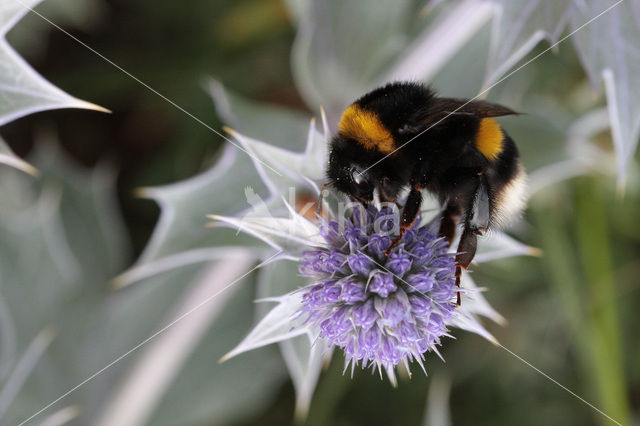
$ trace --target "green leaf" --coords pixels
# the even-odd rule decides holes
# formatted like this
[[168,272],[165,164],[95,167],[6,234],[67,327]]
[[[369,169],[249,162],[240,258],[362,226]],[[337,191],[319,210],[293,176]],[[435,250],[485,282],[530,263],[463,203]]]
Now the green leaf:
[[480,243],[478,247],[478,251],[474,259],[474,263],[482,263],[509,257],[526,255],[533,256],[540,256],[541,252],[539,249],[526,245],[504,233],[499,231],[492,231],[487,236],[480,239]]
[[301,293],[296,292],[269,300],[278,303],[251,331],[235,348],[222,357],[221,362],[226,361],[240,354],[268,345],[286,340],[296,336],[310,333],[309,328],[303,325],[299,317],[296,323],[296,317],[301,305]]
[[295,414],[298,419],[305,419],[308,413],[313,395],[324,363],[331,357],[331,349],[324,339],[310,339],[309,336],[304,335],[288,339],[279,343],[280,349],[296,391],[296,405]]
[[[581,28],[572,37],[582,63],[595,89],[603,78],[611,124],[612,137],[617,156],[619,184],[623,188],[628,171],[629,165],[633,159],[640,135],[640,61],[638,46],[640,38],[640,4],[632,1],[623,1],[589,24]],[[577,3],[571,17],[572,28],[576,29],[614,4],[612,1],[599,0]]]
[[497,82],[544,38],[551,43],[558,41],[564,29],[569,26],[573,42],[595,92],[603,79],[608,105],[613,139],[617,157],[619,182],[619,187],[622,188],[640,136],[640,83],[636,76],[640,70],[637,47],[637,41],[640,37],[640,8],[636,2],[601,0],[582,2],[571,0],[554,1],[550,0],[522,1],[492,0],[497,7],[487,72],[485,87]]
[[14,154],[6,143],[0,137],[0,164],[5,164],[32,175],[36,175],[37,171],[35,168],[25,161],[21,159]]
[[255,172],[251,158],[231,145],[226,145],[218,161],[211,169],[191,179],[161,187],[143,188],[139,191],[142,196],[151,198],[161,206],[161,215],[150,241],[140,258],[132,268],[117,278],[118,285],[126,285],[146,277],[187,265],[200,263],[220,258],[225,252],[218,247],[246,247],[259,249],[255,255],[263,253],[265,247],[252,238],[221,227],[210,229],[205,228],[208,214],[236,215],[250,207],[245,197],[245,188],[249,187],[262,197],[267,198],[268,191]]
[[[144,281],[126,290],[109,293],[109,281],[122,267],[127,247],[123,240],[123,230],[117,218],[112,174],[102,169],[88,172],[60,159],[59,153],[39,151],[33,161],[42,172],[36,180],[10,169],[0,170],[0,231],[3,237],[0,241],[0,335],[3,345],[0,354],[0,380],[20,383],[7,377],[20,361],[19,355],[44,325],[54,324],[60,332],[13,400],[3,421],[18,424],[73,387],[102,371],[65,398],[65,404],[72,402],[83,407],[80,423],[93,423],[108,408],[107,403],[122,392],[121,383],[130,383],[150,366],[160,362],[169,367],[160,374],[153,370],[156,386],[144,386],[144,382],[134,382],[139,410],[119,411],[119,415],[130,418],[141,413],[151,418],[153,424],[206,423],[214,419],[226,423],[250,416],[267,405],[286,376],[277,348],[269,348],[246,355],[223,365],[214,362],[238,341],[252,324],[253,274],[227,288],[224,277],[231,272],[244,273],[255,257],[253,253],[227,250],[223,257],[234,257],[235,264],[221,262],[208,272],[199,265],[191,265]],[[132,350],[184,313],[192,310],[190,314],[157,337],[169,350],[158,350],[151,340],[137,350]],[[52,415],[63,417],[77,414],[77,409],[68,407]],[[199,388],[197,396],[187,390],[195,384]],[[57,408],[53,406],[40,415],[42,419]],[[212,303],[198,307],[209,296]],[[234,383],[236,390],[221,383]]]
[[[252,276],[247,277],[247,272],[253,263],[253,254],[236,250],[227,254],[234,262],[224,261],[212,262],[206,269],[193,266],[140,283],[124,292],[129,294],[108,319],[112,330],[136,329],[136,334],[126,333],[130,342],[124,342],[119,335],[118,350],[124,352],[137,343],[130,338],[141,339],[154,336],[122,366],[118,365],[120,380],[109,392],[109,396],[98,412],[91,414],[92,422],[99,425],[124,424],[150,424],[207,423],[213,419],[217,422],[226,423],[247,417],[272,400],[273,389],[284,379],[284,370],[276,350],[271,349],[257,352],[222,365],[214,362],[237,341],[250,325],[253,293]],[[185,288],[176,282],[181,276],[188,284]],[[200,390],[195,394],[187,390],[194,386]],[[161,334],[153,330],[163,323]]]
[[[324,339],[319,339],[316,332],[294,337],[278,343],[296,392],[296,416],[300,421],[306,417],[324,362],[329,360],[332,352]],[[309,283],[309,279],[301,276],[297,270],[297,262],[282,260],[265,266],[261,271],[259,287],[259,293],[266,298],[273,298],[300,289]],[[257,306],[262,307],[265,303]]]
[[451,378],[440,373],[435,375],[430,378],[426,406],[423,423],[423,426],[448,426],[452,425],[450,403],[449,403],[452,385]]
[[585,279],[586,306],[591,307],[585,316],[581,326],[589,333],[590,369],[602,410],[623,424],[631,424],[631,414],[627,399],[627,374],[624,368],[624,341],[621,330],[617,281],[615,277],[614,260],[605,202],[608,197],[600,197],[592,180],[586,178],[578,182],[576,208],[582,213],[576,216],[577,244]]
[[308,105],[315,109],[322,105],[327,111],[331,122],[351,102],[372,88],[376,84],[379,77],[410,42],[412,37],[423,24],[417,18],[423,5],[409,0],[388,0],[375,2],[347,1],[334,0],[322,2],[308,1],[288,1],[289,6],[297,20],[298,30],[292,53],[292,66],[298,89]]
[[573,0],[523,0],[519,1],[507,0],[491,0],[495,5],[495,14],[493,22],[493,31],[485,82],[485,88],[495,83],[526,55],[541,41],[545,39],[552,43],[556,42],[569,21]]
[[[39,143],[32,161],[41,172],[36,178],[9,169],[0,169],[0,235],[0,316],[2,339],[0,387],[7,386],[14,395],[1,422],[18,423],[88,375],[86,353],[81,349],[93,324],[90,320],[104,300],[109,278],[122,268],[127,249],[123,230],[115,211],[112,173],[104,168],[89,172],[72,165],[51,149],[43,149]],[[44,334],[46,342],[52,338],[51,326],[58,332],[55,340],[36,352],[26,349],[42,335],[42,330],[50,330]],[[12,379],[17,374],[24,374],[20,380]],[[28,369],[20,366],[32,364]]]
[[225,89],[222,84],[211,78],[206,84],[206,88],[213,101],[218,115],[227,126],[250,137],[264,141],[273,146],[300,151],[304,148],[304,142],[307,138],[309,117],[300,111],[287,108],[274,104],[268,104],[251,101]]
[[[225,247],[246,247],[255,249],[256,256],[262,255],[268,246],[249,236],[224,227],[204,228],[208,221],[206,216],[212,214],[228,217],[243,217],[257,212],[254,198],[274,215],[285,211],[279,197],[289,194],[290,187],[302,187],[303,192],[317,191],[317,185],[307,177],[307,172],[313,172],[315,178],[321,179],[326,155],[326,140],[315,128],[314,124],[295,115],[291,117],[284,111],[269,111],[271,106],[255,105],[227,92],[215,81],[211,81],[209,88],[217,109],[225,119],[232,121],[248,131],[258,132],[259,128],[251,123],[264,123],[263,113],[275,127],[271,133],[275,144],[269,145],[233,130],[233,135],[254,158],[230,145],[226,145],[216,164],[205,172],[191,179],[162,187],[142,188],[139,194],[154,200],[162,207],[161,216],[148,245],[135,265],[116,279],[118,285],[124,286],[138,280],[176,268],[219,258],[225,254]],[[283,167],[282,177],[262,165],[260,160],[272,167]],[[293,141],[301,136],[302,122],[305,126],[304,139]],[[282,149],[289,146],[300,147],[295,152]],[[277,138],[277,132],[294,138]]]
[[[419,34],[415,38],[382,76],[378,81],[383,82],[399,80],[411,80],[430,81],[444,69],[459,68],[450,66],[450,62],[459,57],[463,57],[467,66],[463,68],[475,72],[475,67],[468,66],[470,63],[476,64],[479,62],[470,60],[469,53],[475,53],[486,54],[482,48],[463,53],[477,38],[477,34],[493,14],[493,7],[489,4],[484,4],[474,0],[452,2],[446,7],[440,7],[433,11],[429,6],[430,16],[430,24]],[[450,84],[442,87],[453,88],[457,85]],[[457,83],[465,83],[461,78]],[[453,96],[448,91],[447,96]],[[464,25],[459,24],[464,21]]]
[[[60,27],[67,29],[71,28],[80,30],[87,33],[104,23],[104,18],[108,16],[107,4],[101,0],[87,0],[80,2],[73,0],[55,0],[38,3],[37,11]],[[58,30],[41,17],[32,13],[25,16],[22,23],[9,31],[8,38],[11,43],[20,52],[28,58],[37,58],[46,53],[46,49],[48,45],[48,33]]]
[[25,115],[40,111],[61,108],[81,108],[107,112],[104,108],[72,97],[51,84],[33,70],[9,45],[4,38],[9,30],[28,12],[30,8],[35,7],[42,0],[26,0],[22,1],[8,0],[0,0],[0,61],[2,65],[0,72],[0,126]]

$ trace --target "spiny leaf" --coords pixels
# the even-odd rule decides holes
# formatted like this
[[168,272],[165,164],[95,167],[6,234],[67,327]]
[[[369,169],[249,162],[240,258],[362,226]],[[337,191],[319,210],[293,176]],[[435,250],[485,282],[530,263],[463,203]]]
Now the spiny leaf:
[[507,322],[505,318],[496,311],[491,306],[485,298],[483,294],[485,288],[478,288],[474,281],[469,274],[463,274],[461,284],[465,291],[463,298],[463,303],[465,304],[464,311],[471,314],[485,317],[501,325],[505,325]]
[[207,216],[215,222],[221,222],[230,226],[238,230],[251,235],[265,242],[271,246],[279,250],[288,249],[294,250],[298,247],[313,246],[320,246],[324,245],[324,241],[318,232],[318,228],[303,218],[299,216],[295,219],[282,218],[276,217],[255,217],[247,216],[239,218],[215,215]]
[[533,256],[541,256],[541,251],[534,247],[528,246],[500,231],[494,231],[489,233],[486,237],[481,238],[477,253],[474,259],[474,263],[481,263],[509,257],[526,255]]
[[[309,125],[306,139],[299,142],[305,142],[304,151],[284,149],[246,136],[231,129],[227,129],[242,145],[243,147],[260,161],[254,161],[256,168],[274,196],[279,196],[292,185],[305,187],[319,194],[319,189],[315,182],[322,180],[325,174],[325,166],[327,155],[327,148],[329,135],[322,135],[315,129],[315,120],[312,119]],[[263,167],[263,163],[279,171],[281,175],[276,175],[270,169]]]
[[[38,375],[21,387],[2,422],[17,424],[66,391],[123,355],[183,313],[211,295],[206,285],[225,285],[201,273],[202,265],[193,265],[146,280],[124,291],[109,293],[109,279],[122,268],[126,245],[116,211],[113,189],[113,174],[103,170],[88,172],[60,159],[59,154],[48,150],[35,156],[33,161],[42,172],[36,180],[10,169],[0,169],[0,235],[0,316],[2,335],[2,363],[10,362],[9,371],[16,368],[16,359],[44,324],[56,323],[59,334],[32,374]],[[254,294],[251,275],[236,284],[228,299],[220,299],[229,309],[195,311],[191,318],[198,318],[197,311],[207,315],[207,321],[185,321],[178,338],[193,337],[174,357],[184,357],[183,362],[174,365],[174,380],[143,391],[153,393],[159,404],[151,408],[152,424],[207,423],[214,419],[229,424],[264,407],[284,379],[285,373],[278,351],[270,347],[222,365],[210,363],[239,340],[251,324]],[[81,424],[93,423],[113,392],[121,390],[116,385],[131,372],[137,357],[145,351],[141,347],[65,398],[66,403],[74,402],[83,406]],[[184,391],[185,381],[191,386],[198,382],[198,395]],[[232,382],[238,386],[235,392],[219,384]],[[99,404],[85,404],[97,395],[101,395]],[[56,408],[43,412],[41,420]],[[217,268],[215,275],[220,278],[222,273]],[[13,354],[5,351],[17,346]],[[5,329],[13,325],[5,338]],[[140,393],[141,400],[149,397]]]
[[491,0],[495,7],[495,13],[493,23],[493,31],[485,81],[485,86],[489,86],[497,81],[519,61],[533,49],[541,40],[546,39],[551,43],[556,42],[568,23],[573,0],[528,0],[524,1],[504,0]]
[[295,413],[297,418],[302,420],[306,418],[317,383],[325,360],[330,356],[331,350],[324,339],[309,339],[308,336],[299,336],[280,342],[280,348],[296,391],[296,406]]
[[292,54],[292,63],[298,89],[311,108],[326,107],[331,123],[347,104],[371,89],[387,66],[400,54],[410,41],[413,34],[424,24],[418,17],[422,5],[408,0],[388,0],[369,3],[364,8],[361,2],[332,0],[323,2],[309,1],[288,1],[289,6],[297,20],[298,30]]
[[213,167],[199,175],[184,181],[161,187],[143,188],[138,191],[140,195],[154,200],[161,206],[161,215],[151,238],[142,255],[133,268],[145,268],[145,274],[129,273],[120,276],[118,282],[122,285],[129,284],[134,280],[186,265],[217,259],[224,253],[210,248],[222,246],[238,246],[256,247],[256,240],[225,228],[209,229],[205,228],[208,214],[236,215],[251,207],[245,197],[245,190],[248,186],[260,197],[267,198],[268,192],[256,173],[250,157],[230,145],[226,145],[221,156]]
[[[296,416],[301,420],[306,417],[324,361],[330,357],[331,351],[324,339],[319,339],[317,333],[298,336],[279,342],[280,349],[296,392]],[[261,273],[259,281],[259,294],[265,297],[276,297],[301,288],[308,284],[308,279],[300,275],[297,270],[297,262],[282,260],[263,267]],[[261,303],[256,306],[262,308],[265,304]]]
[[[252,104],[235,95],[226,92],[220,84],[212,80],[208,87],[219,113],[227,120],[250,132],[259,133],[260,128],[250,123],[269,123],[274,128],[266,133],[274,138],[272,146],[234,131],[237,140],[256,158],[269,164],[286,165],[291,168],[291,173],[278,176],[244,153],[239,153],[236,147],[226,145],[217,162],[210,169],[192,178],[171,185],[139,189],[139,195],[155,200],[162,209],[160,218],[149,243],[140,258],[130,270],[117,277],[117,285],[123,286],[145,277],[187,265],[220,258],[225,252],[218,247],[243,247],[256,248],[262,252],[265,246],[255,239],[233,230],[221,227],[205,228],[208,214],[224,216],[244,216],[250,213],[257,213],[258,206],[252,203],[252,199],[264,204],[265,211],[274,214],[283,212],[280,196],[288,193],[288,187],[303,185],[306,191],[312,191],[315,184],[301,176],[304,167],[312,166],[319,171],[322,167],[316,159],[324,158],[325,142],[315,127],[310,127],[308,119],[302,120],[299,115],[289,116],[289,111],[272,111],[269,105]],[[283,150],[284,147],[294,148],[294,152]],[[277,138],[278,133],[290,137]],[[300,133],[303,125],[306,133]]]
[[6,143],[0,137],[0,164],[5,164],[9,166],[13,167],[24,172],[35,176],[38,172],[35,168],[25,161],[21,159],[14,154]]
[[[90,172],[78,168],[61,158],[60,154],[50,149],[42,150],[39,140],[32,162],[40,169],[40,176],[34,178],[7,168],[0,169],[0,234],[0,276],[2,341],[14,355],[0,361],[10,363],[8,369],[13,371],[5,383],[13,396],[2,421],[15,424],[33,414],[40,406],[34,406],[34,401],[44,404],[65,389],[75,385],[88,374],[86,352],[80,349],[86,343],[87,331],[93,326],[91,319],[103,302],[108,280],[121,266],[127,247],[123,237],[123,230],[114,212],[113,175],[104,169]],[[51,336],[49,325],[53,325],[58,331],[57,337],[45,352],[43,345],[36,358],[26,348],[43,329],[49,330],[44,336]],[[28,380],[10,379],[20,373],[21,364],[35,362],[39,359]],[[81,393],[74,397],[81,401],[87,395]],[[89,357],[92,363],[97,358]],[[5,330],[11,330],[6,337]],[[8,366],[2,365],[5,372]]]
[[558,41],[564,29],[569,27],[572,40],[595,92],[603,79],[608,104],[612,133],[618,166],[619,187],[623,189],[629,165],[633,158],[640,135],[640,79],[636,78],[640,70],[640,56],[637,41],[640,37],[640,5],[632,1],[608,0],[579,1],[575,0],[541,0],[531,1],[491,0],[497,6],[485,87],[495,83],[542,40],[546,39],[551,43]]
[[19,393],[24,384],[53,340],[56,334],[51,327],[46,327],[33,339],[16,365],[12,373],[0,391],[0,419],[3,418],[10,405]]
[[[228,340],[229,330],[220,330],[220,321],[229,321],[225,317],[243,315],[250,318],[252,306],[249,301],[251,290],[247,272],[253,264],[253,254],[237,250],[227,254],[234,262],[224,261],[212,262],[210,266],[201,270],[185,290],[173,286],[182,293],[172,305],[166,321],[169,325],[140,351],[127,374],[111,392],[111,396],[101,410],[101,414],[95,423],[99,425],[124,424],[143,424],[152,416],[163,416],[162,424],[184,422],[176,411],[184,413],[187,407],[191,407],[194,396],[180,397],[171,414],[165,413],[161,401],[166,398],[177,398],[167,394],[172,392],[173,383],[183,375],[190,377],[206,369],[205,379],[219,385],[203,395],[201,387],[199,393],[206,402],[211,417],[220,421],[225,416],[231,420],[234,415],[246,415],[250,410],[231,411],[230,406],[244,404],[253,406],[269,400],[268,395],[260,395],[279,382],[284,370],[272,364],[279,362],[276,351],[264,351],[222,366],[210,362],[212,356],[216,357],[233,342]],[[234,375],[234,382],[241,388],[248,383],[241,379],[243,371],[256,367],[249,363],[260,365],[270,364],[269,368],[255,372],[251,378],[251,392],[243,392],[241,397],[231,391],[229,382],[225,387],[219,386],[223,375]],[[239,339],[242,328],[248,325],[246,320],[234,326],[230,339]],[[145,313],[138,311],[136,321],[148,323]],[[208,335],[212,335],[212,343],[202,342]],[[241,298],[233,297],[240,292]],[[135,306],[127,301],[130,308]],[[148,297],[147,301],[155,299]]]
[[[422,2],[413,2],[408,0],[375,2],[363,7],[362,3],[333,0],[324,2],[306,1],[291,1],[287,2],[297,24],[298,30],[292,56],[293,69],[298,88],[309,106],[313,109],[323,106],[327,111],[330,123],[335,123],[346,105],[376,86],[398,79],[422,80],[428,82],[443,71],[467,43],[472,41],[492,14],[492,6],[478,1],[442,2],[426,5]],[[466,56],[465,67],[473,69],[475,76],[481,63]],[[450,87],[436,87],[440,90],[455,91],[459,84],[455,84]]]
[[221,362],[226,361],[242,353],[264,346],[282,341],[300,335],[310,333],[308,327],[304,326],[300,320],[296,323],[296,314],[302,305],[301,300],[301,295],[298,291],[274,299],[278,304],[268,313],[236,347],[221,358]]
[[[87,0],[80,2],[73,0],[54,0],[52,1],[43,1],[37,5],[37,11],[45,17],[66,30],[77,29],[85,33],[89,33],[104,23],[104,19],[108,16],[108,5],[101,0]],[[58,31],[48,22],[41,17],[32,13],[26,15],[22,24],[11,29],[8,38],[13,46],[29,59],[32,57],[36,58],[45,53],[49,43],[47,34],[52,31]]]
[[91,109],[104,112],[109,112],[100,106],[74,98],[51,84],[32,69],[9,45],[4,38],[9,30],[32,8],[36,6],[42,0],[0,0],[0,65],[0,122],[0,126],[25,115],[44,110],[62,108],[78,108]]
[[303,144],[307,137],[309,117],[300,111],[283,107],[279,105],[262,103],[248,100],[228,90],[217,80],[209,79],[204,86],[214,102],[216,112],[227,126],[250,137],[258,139],[272,145],[296,151],[302,150]]
[[[423,32],[417,35],[411,43],[383,75],[379,79],[380,83],[399,80],[412,80],[431,81],[436,74],[444,68],[449,61],[471,42],[471,38],[477,38],[476,34],[484,25],[492,15],[493,9],[490,4],[483,4],[475,0],[467,0],[453,3],[448,6],[431,12],[435,14],[431,25],[427,25]],[[468,62],[469,56],[463,55]],[[458,25],[463,21],[465,25]],[[475,49],[483,53],[481,49]]]
[[[623,188],[630,163],[633,159],[640,135],[640,59],[640,3],[632,1],[623,1],[595,20],[575,33],[572,37],[582,63],[594,87],[599,86],[600,79],[604,79],[604,84],[611,123],[611,129],[618,162],[619,185]],[[577,28],[616,3],[612,1],[598,0],[587,2],[577,2],[571,17],[571,27]]]

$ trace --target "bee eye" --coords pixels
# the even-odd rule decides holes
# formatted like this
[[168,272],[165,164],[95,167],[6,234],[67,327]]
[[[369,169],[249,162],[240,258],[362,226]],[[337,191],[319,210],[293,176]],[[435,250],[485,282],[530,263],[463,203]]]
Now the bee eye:
[[353,181],[356,185],[360,185],[366,182],[366,179],[363,173],[356,169],[352,169],[351,173],[351,177]]

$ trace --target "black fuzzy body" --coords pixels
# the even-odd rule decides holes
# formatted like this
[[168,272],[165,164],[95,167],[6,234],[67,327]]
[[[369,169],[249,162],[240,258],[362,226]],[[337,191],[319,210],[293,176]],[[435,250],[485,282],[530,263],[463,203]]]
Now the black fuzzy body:
[[[482,229],[495,222],[496,211],[500,208],[498,193],[521,172],[518,151],[512,139],[503,131],[502,149],[496,158],[488,159],[477,148],[475,142],[481,119],[501,115],[516,114],[507,108],[484,102],[472,102],[462,99],[439,98],[428,88],[420,84],[403,82],[389,84],[364,95],[355,102],[360,108],[374,113],[393,137],[395,151],[387,153],[365,148],[362,144],[338,134],[332,140],[327,178],[337,189],[363,202],[372,201],[374,187],[378,188],[382,201],[394,201],[402,187],[423,189],[437,197],[441,204],[449,209],[452,215],[461,216],[467,222],[473,219],[469,217],[480,183],[486,186],[489,199],[489,222]],[[350,176],[354,167],[365,175],[367,184],[355,185]]]

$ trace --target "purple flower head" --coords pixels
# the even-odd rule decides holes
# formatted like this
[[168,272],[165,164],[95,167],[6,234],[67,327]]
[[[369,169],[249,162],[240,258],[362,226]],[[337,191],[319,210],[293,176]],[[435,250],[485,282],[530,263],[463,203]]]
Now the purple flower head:
[[370,205],[363,213],[356,210],[344,230],[334,221],[322,223],[320,229],[328,247],[304,253],[299,268],[300,273],[314,279],[314,284],[304,289],[303,304],[300,313],[306,317],[306,321],[320,330],[320,337],[343,349],[346,356],[346,366],[361,362],[363,366],[391,369],[398,364],[415,360],[421,364],[425,353],[440,344],[440,338],[447,333],[446,324],[454,315],[456,293],[454,273],[455,269],[453,256],[447,253],[447,244],[433,234],[424,226],[408,231],[398,245],[387,256],[385,252],[395,237],[396,226],[390,209],[377,210]]

